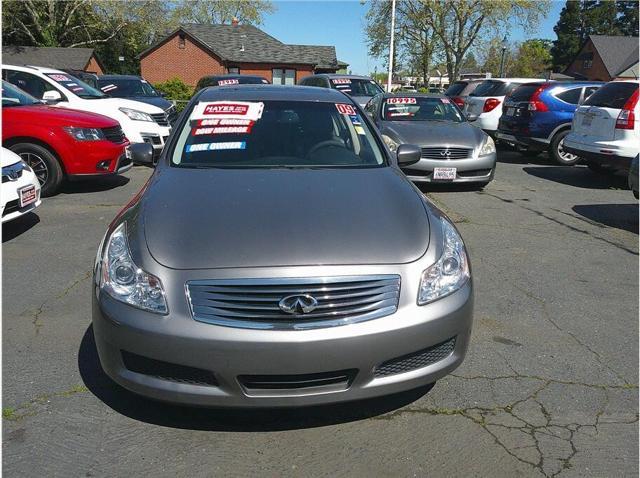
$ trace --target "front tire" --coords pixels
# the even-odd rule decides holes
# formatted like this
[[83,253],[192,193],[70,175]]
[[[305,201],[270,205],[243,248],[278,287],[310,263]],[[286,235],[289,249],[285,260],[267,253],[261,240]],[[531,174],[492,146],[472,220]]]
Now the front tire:
[[59,190],[64,177],[62,168],[57,158],[47,149],[37,144],[31,143],[19,143],[8,148],[20,156],[33,170],[40,183],[41,189],[41,196],[44,197],[55,195]]
[[552,140],[550,146],[549,154],[550,154],[558,164],[566,166],[573,166],[580,161],[580,157],[571,153],[565,152],[563,145],[564,139],[570,132],[570,130],[565,130],[556,134]]

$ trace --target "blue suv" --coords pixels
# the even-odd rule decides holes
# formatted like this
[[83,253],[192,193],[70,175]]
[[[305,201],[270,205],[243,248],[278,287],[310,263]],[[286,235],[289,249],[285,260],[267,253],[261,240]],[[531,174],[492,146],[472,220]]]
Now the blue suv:
[[578,162],[580,158],[563,150],[563,139],[570,131],[574,113],[579,104],[605,83],[599,82],[542,82],[524,84],[515,89],[505,100],[496,138],[514,146],[525,155],[534,156],[545,150],[561,165],[572,165]]

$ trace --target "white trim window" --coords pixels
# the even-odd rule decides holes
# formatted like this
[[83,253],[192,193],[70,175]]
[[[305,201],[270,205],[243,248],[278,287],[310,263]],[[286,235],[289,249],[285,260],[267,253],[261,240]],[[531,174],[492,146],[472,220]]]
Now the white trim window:
[[272,72],[273,78],[272,84],[276,85],[295,85],[296,69],[284,69],[274,68]]

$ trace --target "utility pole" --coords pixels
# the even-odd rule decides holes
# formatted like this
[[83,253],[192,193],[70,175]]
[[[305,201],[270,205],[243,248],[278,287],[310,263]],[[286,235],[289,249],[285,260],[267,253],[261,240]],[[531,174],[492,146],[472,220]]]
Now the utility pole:
[[396,0],[392,0],[391,23],[391,34],[390,38],[389,59],[389,64],[387,86],[387,92],[391,92],[392,78],[393,69],[394,51],[395,22],[395,18]]
[[504,65],[505,55],[507,47],[507,35],[505,34],[502,41],[501,55],[500,68],[499,77],[502,78],[504,77]]

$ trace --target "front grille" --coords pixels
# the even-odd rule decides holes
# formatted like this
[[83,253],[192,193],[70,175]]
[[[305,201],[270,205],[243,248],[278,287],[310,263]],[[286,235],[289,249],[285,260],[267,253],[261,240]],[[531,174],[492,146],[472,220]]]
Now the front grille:
[[169,126],[169,122],[166,112],[161,112],[163,113],[150,114],[150,115],[154,121],[158,124],[162,126]]
[[312,390],[317,391],[330,388],[333,390],[339,389],[343,390],[349,387],[357,373],[357,369],[349,369],[340,371],[295,375],[242,375],[238,376],[238,380],[243,387],[248,390],[306,390]]
[[2,183],[10,181],[14,181],[20,178],[26,165],[22,162],[18,162],[16,163],[2,168]]
[[140,136],[142,136],[143,141],[152,145],[160,145],[162,144],[160,136],[156,135],[146,134],[144,133]]
[[442,360],[446,358],[452,354],[455,346],[455,337],[446,341],[423,350],[387,361],[375,368],[374,377],[381,377],[403,373],[422,368]]
[[158,378],[175,382],[199,385],[217,386],[218,382],[212,372],[197,368],[161,361],[142,356],[124,350],[120,350],[124,366],[130,371]]
[[459,177],[480,177],[489,175],[491,173],[491,169],[478,169],[480,170],[462,171],[461,171],[457,173]]
[[[256,279],[191,281],[187,283],[187,295],[193,317],[197,321],[234,327],[268,329],[301,329],[327,327],[369,320],[393,314],[397,311],[400,289],[400,277],[396,275],[377,276],[353,276],[286,279]],[[316,301],[315,308],[302,312],[299,306],[290,313],[284,312],[279,305],[284,301],[283,306],[296,301],[293,296],[303,296],[306,303],[313,302],[306,296],[310,296]]]
[[115,127],[103,128],[102,131],[106,139],[114,143],[123,143],[126,138],[124,133],[120,125]]
[[430,147],[422,148],[421,158],[435,160],[446,160],[467,159],[472,158],[473,149],[464,148],[431,147]]

